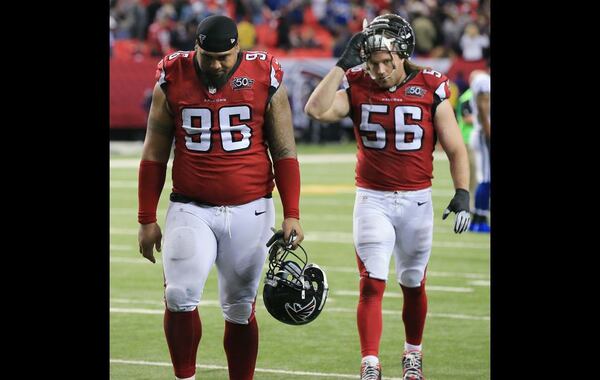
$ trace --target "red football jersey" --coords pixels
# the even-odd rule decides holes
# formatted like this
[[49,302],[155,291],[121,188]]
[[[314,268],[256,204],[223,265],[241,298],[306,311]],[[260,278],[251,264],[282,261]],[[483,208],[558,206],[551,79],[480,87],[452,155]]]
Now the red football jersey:
[[430,187],[433,176],[433,151],[437,140],[433,124],[434,110],[441,101],[450,97],[447,77],[437,71],[426,69],[411,73],[407,81],[398,86],[387,89],[379,87],[362,67],[349,70],[346,74],[349,86],[347,90],[351,107],[350,115],[354,123],[354,131],[358,147],[356,173],[356,185],[363,188],[386,191],[405,190],[417,190]]
[[270,98],[282,81],[283,72],[277,60],[266,52],[241,52],[237,66],[227,82],[219,89],[207,88],[200,78],[194,63],[195,51],[180,51],[165,57],[158,64],[156,78],[165,91],[168,103],[175,119],[175,149],[172,175],[173,191],[195,199],[220,205],[233,205],[246,203],[259,198],[272,191],[274,187],[272,165],[267,150],[263,127],[265,113]]

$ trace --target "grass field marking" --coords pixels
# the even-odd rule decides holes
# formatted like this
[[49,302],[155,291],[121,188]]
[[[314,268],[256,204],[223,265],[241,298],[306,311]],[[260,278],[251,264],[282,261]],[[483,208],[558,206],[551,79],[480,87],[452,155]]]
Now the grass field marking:
[[[489,321],[491,317],[487,316],[479,316],[459,314],[439,313],[434,313],[428,312],[427,315],[428,318],[447,318],[451,319],[474,320]],[[329,312],[356,313],[356,308],[325,308]],[[402,311],[390,310],[383,309],[381,314],[387,315],[402,316]]]
[[[355,185],[341,184],[302,184],[301,195],[324,195],[347,194],[354,194],[356,190]],[[136,189],[139,183],[135,180],[110,180],[109,184],[110,188],[117,189]],[[450,197],[454,195],[455,190],[450,188],[442,189],[438,188],[432,191],[432,198],[443,197]],[[164,187],[167,188],[171,188],[172,184],[167,180]],[[345,202],[351,204],[355,201],[352,197]],[[273,188],[273,193],[277,195],[278,193],[277,188]]]
[[129,299],[115,298],[111,298],[110,301],[112,303],[116,303],[137,304],[143,304],[159,306],[161,305],[164,306],[163,302],[158,300],[154,301],[150,300],[137,300]]
[[[353,240],[352,233],[340,232],[311,232],[305,234],[305,241],[314,242],[353,244]],[[449,248],[474,249],[489,249],[490,245],[486,243],[455,242],[449,241],[439,241],[433,241],[432,247]],[[128,228],[110,228],[110,235],[124,235],[137,236],[139,230]]]
[[[164,306],[164,301],[141,300],[137,300],[117,298],[110,298],[110,302],[118,303],[135,304],[144,304],[151,305]],[[216,300],[201,300],[198,306],[220,306],[220,302]]]
[[[324,222],[324,221],[333,222],[352,223],[352,211],[344,213],[312,213],[302,212],[302,219],[305,220]],[[110,211],[111,216],[130,216],[132,221],[136,219],[138,210],[133,208],[111,208]],[[446,227],[438,226],[434,226],[434,233],[439,234],[443,234],[456,235],[451,226]],[[164,210],[158,210],[157,213],[163,220],[166,213],[166,209]],[[467,236],[476,236],[471,234]],[[478,235],[484,237],[486,235]]]
[[[109,165],[110,169],[135,169],[139,168],[140,162],[139,158],[128,159],[116,158],[111,158],[109,161]],[[167,166],[171,167],[173,160],[169,159]]]
[[[426,317],[437,318],[459,319],[466,320],[475,320],[490,321],[490,316],[481,316],[461,314],[441,313],[434,313],[428,312]],[[130,308],[122,308],[110,307],[110,313],[140,314],[149,314],[160,315],[164,314],[164,309],[152,309]],[[356,313],[356,308],[346,308],[326,307],[324,310],[328,312],[339,313]],[[398,316],[402,316],[402,311],[395,310],[383,309],[382,313],[386,315]],[[265,310],[261,303],[256,303],[256,309]],[[211,304],[206,304],[205,307],[218,307]],[[260,302],[260,297],[258,299]]]
[[[427,291],[434,291],[458,293],[470,293],[475,290],[472,288],[459,287],[439,286],[429,285],[429,284],[425,286]],[[341,289],[331,291],[331,294],[335,296],[353,296],[358,297],[360,292],[353,290],[345,290]],[[391,298],[403,298],[403,294],[400,292],[395,292],[387,291],[384,293],[384,297]]]
[[[450,277],[457,278],[480,279],[485,280],[489,279],[489,275],[482,273],[475,273],[453,272],[449,272],[427,271],[427,277]],[[336,266],[321,266],[321,268],[327,272],[356,273],[358,276],[358,270],[356,267]],[[395,278],[396,275],[390,274],[390,278]]]
[[[301,376],[322,377],[345,378],[356,379],[357,375],[355,374],[349,374],[331,373],[317,372],[295,371],[264,368],[256,368],[255,371],[256,372],[291,375]],[[139,365],[152,366],[171,367],[172,363],[160,362],[155,362],[134,360],[110,359],[110,362],[116,364],[122,364]],[[195,368],[204,369],[228,370],[228,366],[219,365],[197,364]],[[385,377],[386,379],[393,380],[403,380],[400,378]]]
[[[110,262],[113,263],[137,264],[142,264],[146,265],[150,263],[150,262],[143,258],[140,253],[139,258],[135,258],[115,257],[110,257]],[[157,263],[161,263],[162,261],[160,258],[155,255],[155,258]]]
[[[427,273],[427,277],[442,277],[459,278],[476,279],[476,280],[468,282],[469,285],[476,286],[490,286],[489,275],[481,273],[442,272],[429,271]],[[132,264],[143,264],[147,266],[148,262],[140,256],[139,258],[131,257],[114,257],[110,257],[110,262]],[[322,269],[327,272],[342,273],[352,273],[358,275],[358,269],[355,267],[331,266],[321,266]],[[160,254],[159,257],[155,256],[157,263],[161,263]],[[390,279],[395,279],[395,275],[390,272]],[[131,252],[135,249],[131,246]]]
[[132,246],[128,245],[124,245],[111,244],[110,243],[109,248],[111,251],[131,251],[136,249]]
[[[332,153],[330,154],[302,154],[298,155],[298,160],[300,164],[321,164],[344,163],[356,163],[356,153]],[[130,169],[139,168],[140,158],[130,158],[126,159],[120,158],[110,158],[110,169]],[[448,161],[445,152],[435,151],[433,153],[434,160],[439,161]],[[168,165],[171,166],[173,160],[169,159]]]
[[489,279],[489,274],[477,273],[452,272],[449,272],[427,271],[427,276],[438,277],[460,277],[474,279]]
[[110,311],[112,313],[116,313],[137,314],[149,314],[162,315],[164,314],[164,310],[154,309],[150,309],[128,308],[112,308],[111,306]]

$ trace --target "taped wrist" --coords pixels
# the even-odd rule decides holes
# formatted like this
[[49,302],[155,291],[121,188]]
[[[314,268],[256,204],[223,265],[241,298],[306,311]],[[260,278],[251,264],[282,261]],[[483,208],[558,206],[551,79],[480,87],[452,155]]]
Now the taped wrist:
[[162,189],[165,182],[167,163],[145,160],[140,161],[138,180],[138,223],[145,224],[153,223],[157,221],[156,215],[156,211]]
[[299,164],[296,158],[289,157],[291,158],[284,158],[274,162],[274,172],[276,185],[280,195],[283,207],[284,214],[284,218],[294,218],[299,219],[299,207],[300,185],[300,177]]
[[469,211],[469,193],[468,191],[464,189],[459,188],[455,190],[455,192],[454,199],[456,203],[455,203],[458,210],[460,211],[464,210],[465,211]]

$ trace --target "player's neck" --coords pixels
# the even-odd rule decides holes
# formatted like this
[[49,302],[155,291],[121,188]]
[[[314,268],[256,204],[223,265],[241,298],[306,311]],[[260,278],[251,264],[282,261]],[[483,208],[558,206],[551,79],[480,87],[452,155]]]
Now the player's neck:
[[407,76],[406,72],[402,69],[399,68],[398,70],[399,72],[399,76],[397,81],[396,82],[395,86],[400,86],[405,80]]
[[407,73],[404,68],[404,67],[398,69],[401,71],[399,73],[399,78],[397,82],[396,87],[400,87],[414,77],[414,74],[417,72],[412,71]]

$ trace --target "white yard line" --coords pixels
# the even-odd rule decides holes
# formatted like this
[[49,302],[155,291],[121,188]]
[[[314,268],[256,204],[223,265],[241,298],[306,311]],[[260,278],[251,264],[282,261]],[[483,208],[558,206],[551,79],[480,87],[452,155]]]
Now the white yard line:
[[[456,287],[442,286],[428,285],[427,283],[426,288],[427,291],[439,292],[468,293],[474,292],[474,288]],[[357,297],[359,296],[359,292],[355,290],[339,290],[333,289],[330,294],[334,296],[352,296]],[[384,291],[384,297],[389,298],[403,298],[403,293],[399,292]]]
[[[134,264],[142,264],[147,265],[151,263],[145,259],[138,253],[138,258],[133,258],[135,257],[130,258],[118,257],[111,257],[110,260],[111,263],[115,263]],[[155,255],[155,258],[157,263],[161,263],[161,259]]]
[[[263,373],[268,373],[300,376],[321,377],[343,378],[356,379],[357,374],[345,374],[335,373],[317,372],[295,371],[264,368],[256,368],[254,372]],[[162,362],[157,362],[134,360],[110,359],[110,363],[120,364],[139,365],[150,366],[171,367],[172,363]],[[204,369],[228,370],[228,366],[218,365],[197,364],[195,368]],[[385,377],[386,379],[393,380],[403,380],[400,378]]]
[[[353,244],[353,240],[352,233],[340,232],[311,232],[305,234],[305,241],[316,242]],[[489,250],[491,244],[487,243],[453,242],[454,241],[433,241],[432,246],[440,248],[480,249],[485,249]],[[110,228],[110,235],[120,235],[137,236],[138,232],[136,229],[120,228]]]
[[[468,282],[467,285],[476,286],[490,286],[489,275],[482,273],[470,273],[448,272],[427,271],[427,277],[438,277],[461,278],[476,279]],[[132,257],[111,257],[109,262],[114,263],[148,265],[149,262],[145,259]],[[321,265],[324,271],[328,273],[352,273],[358,275],[358,269],[354,267],[333,267]],[[451,291],[453,290],[446,290],[441,287],[432,285],[427,285],[428,290]],[[395,282],[395,274],[390,269],[390,280]],[[156,263],[160,264],[162,261],[159,256],[154,256]],[[127,250],[133,252],[133,248]],[[457,292],[463,292],[465,291],[459,290]]]
[[[431,318],[443,318],[454,319],[475,320],[490,321],[490,316],[480,316],[463,314],[445,313],[434,313],[428,312],[427,316]],[[110,312],[113,313],[138,314],[143,314],[160,315],[164,314],[164,309],[154,309],[136,308],[128,307],[130,308],[110,307]],[[356,313],[356,308],[344,308],[328,307],[326,306],[324,310],[335,313]],[[402,316],[402,310],[393,310],[383,309],[382,314],[387,315]],[[214,304],[217,301],[207,300],[205,304],[201,304],[201,306],[218,308],[220,304]],[[261,303],[256,303],[256,308],[258,309],[265,310]],[[115,303],[128,303],[126,302],[115,302],[111,300]],[[127,300],[119,299],[121,301],[125,301]],[[144,301],[147,302],[155,302],[153,301]],[[258,298],[260,301],[261,297]]]
[[111,252],[112,251],[131,251],[136,249],[132,246],[128,245],[122,245],[110,244],[109,248]]
[[[356,163],[356,153],[333,153],[331,154],[302,154],[298,155],[298,161],[302,164],[320,164],[343,163]],[[120,158],[110,158],[110,168],[139,168],[140,158],[130,158],[126,159]],[[444,152],[437,151],[433,152],[434,160],[439,161],[448,161],[447,157]],[[172,164],[172,159],[167,163],[170,167]]]
[[[489,275],[481,273],[444,272],[432,271],[427,271],[427,277],[437,277],[460,278],[475,279],[467,283],[470,285],[475,286],[490,286]],[[135,257],[110,257],[110,263],[139,264],[147,265],[150,263],[141,257]],[[327,272],[348,273],[353,273],[358,275],[358,270],[356,267],[332,266],[321,266],[321,268]],[[136,253],[134,248],[132,246],[123,250]],[[157,263],[161,262],[160,256],[155,256]],[[395,275],[391,272],[389,278],[394,279]]]
[[[302,219],[306,220],[323,222],[342,223],[347,223],[351,227],[352,219],[352,211],[342,214],[330,214],[302,213]],[[133,208],[111,208],[110,211],[111,216],[131,216],[132,219],[136,219],[138,210]],[[450,222],[449,222],[448,226],[434,226],[434,233],[443,234],[456,235]],[[166,209],[162,210],[158,210],[157,214],[163,218],[166,214]],[[438,221],[441,223],[447,223],[445,222]]]
[[[327,196],[345,194],[355,194],[356,189],[354,185],[332,184],[302,184],[301,195],[320,195]],[[137,189],[139,183],[135,180],[110,180],[109,184],[110,188],[117,189]],[[441,198],[452,197],[456,191],[451,188],[440,188],[432,190],[432,198]],[[307,198],[303,198],[300,202],[309,204],[315,201],[315,199]],[[355,202],[352,197],[342,201],[346,204],[351,205]],[[166,180],[164,188],[168,189],[172,188],[172,183]],[[272,191],[277,196],[277,187]]]

